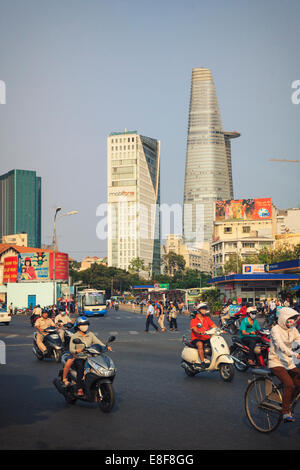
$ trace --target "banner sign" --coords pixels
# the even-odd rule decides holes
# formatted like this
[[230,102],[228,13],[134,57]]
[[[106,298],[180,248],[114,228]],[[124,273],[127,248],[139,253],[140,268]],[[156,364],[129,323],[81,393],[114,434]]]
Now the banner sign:
[[[4,259],[3,283],[12,282],[41,281],[46,281],[53,280],[54,273],[53,270],[53,258],[54,260],[53,252],[45,252],[41,250],[29,253],[20,253],[15,256],[11,256]],[[55,279],[58,280],[67,281],[69,276],[69,271],[68,254],[57,252],[55,254]]]
[[261,199],[244,199],[238,200],[216,201],[216,222],[232,221],[263,220],[270,220],[272,217],[272,198],[263,198]]

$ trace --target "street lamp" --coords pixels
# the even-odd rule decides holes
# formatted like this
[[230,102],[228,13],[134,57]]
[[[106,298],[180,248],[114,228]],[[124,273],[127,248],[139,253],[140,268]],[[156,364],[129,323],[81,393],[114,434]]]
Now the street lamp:
[[54,246],[53,253],[53,304],[56,304],[56,294],[55,289],[56,291],[56,287],[55,280],[56,282],[55,275],[55,254],[57,250],[57,245],[56,224],[56,220],[61,218],[65,216],[68,216],[78,214],[78,211],[75,210],[67,212],[57,217],[58,212],[63,208],[57,206],[54,217],[53,234],[53,248]]

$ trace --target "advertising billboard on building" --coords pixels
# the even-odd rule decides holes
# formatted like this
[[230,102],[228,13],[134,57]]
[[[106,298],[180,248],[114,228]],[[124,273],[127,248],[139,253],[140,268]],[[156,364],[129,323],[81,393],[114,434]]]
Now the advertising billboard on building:
[[[4,283],[13,282],[39,281],[46,281],[53,280],[54,276],[53,264],[54,256],[52,252],[45,252],[41,250],[28,253],[20,253],[17,255],[8,257],[4,259],[3,281]],[[55,280],[67,281],[69,274],[68,254],[57,252],[55,254]]]
[[258,220],[270,220],[272,217],[272,198],[262,198],[260,199],[242,199],[238,200],[216,201],[216,222]]

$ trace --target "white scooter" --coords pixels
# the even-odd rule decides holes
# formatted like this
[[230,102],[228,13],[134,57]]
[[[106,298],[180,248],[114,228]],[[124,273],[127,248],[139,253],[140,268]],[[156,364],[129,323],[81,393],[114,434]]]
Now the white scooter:
[[223,330],[216,328],[212,328],[205,333],[210,336],[209,344],[204,344],[204,357],[210,361],[206,368],[202,368],[200,358],[199,358],[197,346],[192,345],[183,337],[184,348],[181,355],[182,360],[181,365],[184,369],[187,375],[191,377],[195,376],[198,373],[207,371],[211,372],[215,371],[219,371],[222,379],[226,382],[232,381],[234,374],[234,361],[230,354],[229,348],[225,340],[221,335]]

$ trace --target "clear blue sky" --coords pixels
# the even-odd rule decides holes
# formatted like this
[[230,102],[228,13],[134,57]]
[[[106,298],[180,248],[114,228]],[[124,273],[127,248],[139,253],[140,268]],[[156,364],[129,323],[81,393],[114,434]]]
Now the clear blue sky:
[[106,137],[112,131],[134,130],[161,141],[161,199],[167,203],[182,203],[191,72],[193,67],[211,68],[216,86],[224,130],[238,130],[242,137],[232,142],[233,172],[235,197],[272,197],[278,208],[295,207],[300,205],[299,185],[300,165],[295,163],[270,163],[269,157],[300,159],[300,106],[292,103],[292,82],[300,79],[299,24],[300,0],[210,0],[151,0],[0,0],[0,79],[5,81],[7,89],[7,105],[0,105],[0,174],[15,168],[36,170],[43,182],[43,207],[42,237],[45,244],[52,240],[52,223],[55,207],[60,204],[66,211],[76,209],[80,214],[59,220],[57,228],[59,248],[78,260],[87,254],[106,255],[106,244],[96,238],[96,207],[106,201]]

